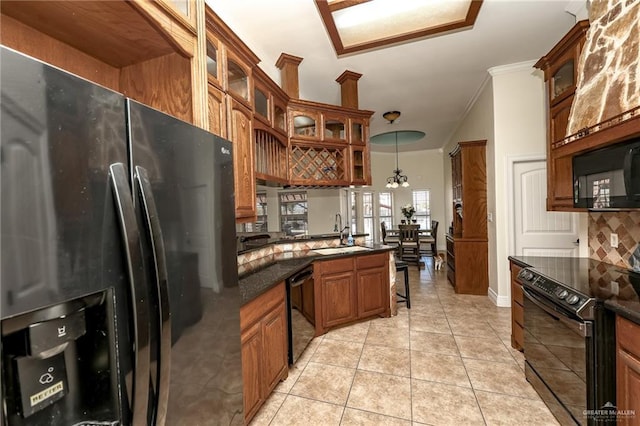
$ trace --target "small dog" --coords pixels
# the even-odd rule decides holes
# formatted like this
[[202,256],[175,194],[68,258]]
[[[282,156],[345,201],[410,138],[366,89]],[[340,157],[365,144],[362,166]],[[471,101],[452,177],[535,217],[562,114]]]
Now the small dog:
[[441,270],[444,263],[444,257],[442,253],[438,253],[435,257],[434,255],[435,266],[435,270]]

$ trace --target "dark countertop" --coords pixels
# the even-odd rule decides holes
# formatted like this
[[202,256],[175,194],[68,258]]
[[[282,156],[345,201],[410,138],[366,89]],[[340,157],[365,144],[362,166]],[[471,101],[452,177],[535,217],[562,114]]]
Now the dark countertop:
[[637,301],[629,300],[624,300],[610,299],[605,302],[605,307],[625,318],[639,325],[640,325],[640,303],[636,300]]
[[521,267],[526,267],[533,266],[529,263],[525,260],[526,258],[529,262],[532,262],[540,258],[529,256],[509,256],[508,259],[516,264]]
[[[340,239],[340,233],[336,232],[334,233],[308,235],[285,237],[280,237],[265,239],[259,239],[260,244],[238,251],[238,254],[246,253],[255,250],[260,249],[270,244],[288,244],[298,242],[311,241]],[[361,234],[352,234],[353,239],[370,235],[365,233]],[[259,237],[259,235],[252,236],[248,236],[249,241],[253,238]],[[241,245],[244,241],[243,237],[240,237],[240,243]],[[261,235],[268,235],[268,232]]]
[[575,280],[583,280],[583,288],[587,288],[591,295],[604,302],[604,306],[610,310],[640,325],[640,274],[624,268],[587,258],[568,258],[525,256],[508,256],[510,260],[523,267],[530,266],[549,276],[553,276],[557,271],[565,272],[566,276],[580,277]]
[[239,286],[243,305],[252,300],[269,289],[276,284],[288,278],[312,263],[315,260],[328,260],[342,257],[364,255],[390,251],[396,248],[384,245],[375,243],[377,244],[360,244],[365,247],[372,249],[368,251],[360,251],[329,255],[323,255],[316,253],[313,250],[279,253],[271,255],[264,264],[250,272],[242,274],[239,278]]

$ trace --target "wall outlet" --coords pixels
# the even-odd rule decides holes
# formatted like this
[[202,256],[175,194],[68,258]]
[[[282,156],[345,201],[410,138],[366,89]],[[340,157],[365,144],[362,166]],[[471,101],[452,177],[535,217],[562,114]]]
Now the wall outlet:
[[619,293],[619,285],[617,281],[612,281],[610,282],[611,294],[617,296]]
[[618,234],[614,233],[612,233],[610,237],[610,244],[612,248],[618,248],[619,241],[618,238]]

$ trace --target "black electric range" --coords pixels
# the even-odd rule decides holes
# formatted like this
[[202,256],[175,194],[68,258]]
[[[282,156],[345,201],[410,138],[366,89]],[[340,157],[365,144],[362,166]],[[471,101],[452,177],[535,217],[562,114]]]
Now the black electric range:
[[640,275],[624,268],[587,258],[536,258],[527,258],[526,263],[534,265],[521,270],[519,277],[523,284],[524,302],[524,327],[525,331],[524,352],[526,361],[525,372],[528,379],[562,425],[615,423],[615,337],[614,314],[603,307],[605,301],[614,298],[621,300],[637,300],[640,293]]

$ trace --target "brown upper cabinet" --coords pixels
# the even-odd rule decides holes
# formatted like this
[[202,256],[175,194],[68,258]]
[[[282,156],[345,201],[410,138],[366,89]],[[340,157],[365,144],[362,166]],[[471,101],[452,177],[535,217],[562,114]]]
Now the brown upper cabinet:
[[301,108],[290,108],[289,115],[291,119],[290,130],[290,134],[292,138],[301,139],[321,140],[320,123],[320,112]]
[[371,184],[370,157],[368,142],[368,133],[369,119],[373,112],[296,99],[290,99],[288,110],[289,119],[290,173],[291,183],[296,185],[323,186],[367,185]]
[[[198,66],[197,33],[195,23],[197,7],[194,0],[181,2],[161,1],[152,2],[140,1],[76,2],[60,1],[2,1],[0,29],[2,44],[121,93],[137,101],[205,128],[207,119],[203,105],[205,98],[199,94],[206,93],[206,82],[191,70]],[[188,11],[188,16],[182,10]]]
[[254,110],[253,118],[255,153],[255,167],[256,177],[259,182],[275,182],[283,184],[288,184],[288,150],[286,116],[286,107],[288,99],[286,93],[269,78],[260,68],[256,67],[254,71]]
[[547,146],[547,209],[555,211],[574,211],[573,202],[572,155],[558,151],[554,147],[555,143],[565,138],[568,124],[570,111],[576,88],[579,58],[586,39],[586,33],[589,27],[588,21],[584,20],[579,22],[557,43],[549,53],[540,59],[534,66],[543,71],[547,87],[548,113]]
[[216,86],[220,89],[222,89],[222,73],[223,75],[222,66],[222,52],[221,45],[218,39],[213,36],[210,31],[207,31],[206,48],[206,66],[208,83]]
[[253,86],[251,76],[251,66],[245,62],[242,61],[239,56],[230,49],[226,49],[226,67],[224,68],[227,93],[251,108],[253,98],[252,95]]
[[346,143],[347,139],[347,117],[338,115],[327,114],[323,114],[323,124],[324,140],[331,140]]
[[368,124],[365,120],[359,119],[349,119],[350,127],[350,131],[349,140],[351,144],[363,145],[367,143],[368,139]]
[[[254,93],[253,71],[260,60],[239,38],[210,8],[205,7],[205,15],[207,58],[207,80],[209,85],[207,106],[208,110],[209,128],[213,133],[217,127],[221,129],[220,134],[227,137],[233,145],[236,220],[239,222],[254,221],[256,216],[255,190],[256,186],[256,172],[254,138]],[[216,118],[217,110],[226,111],[225,115]],[[269,98],[266,102],[267,111],[265,113],[269,117]]]
[[194,29],[196,28],[197,18],[197,13],[198,15],[196,0],[161,0],[156,2],[167,11],[175,21],[181,22],[185,26]]

